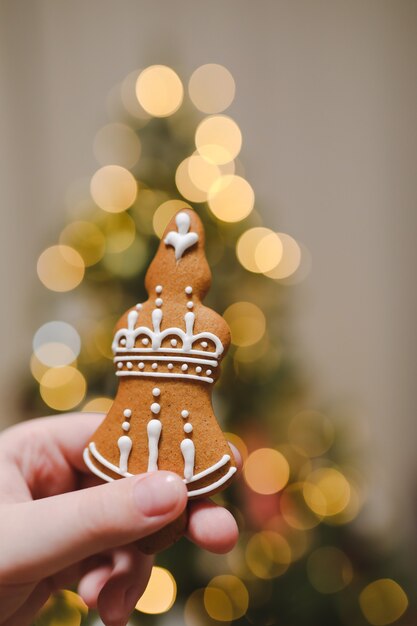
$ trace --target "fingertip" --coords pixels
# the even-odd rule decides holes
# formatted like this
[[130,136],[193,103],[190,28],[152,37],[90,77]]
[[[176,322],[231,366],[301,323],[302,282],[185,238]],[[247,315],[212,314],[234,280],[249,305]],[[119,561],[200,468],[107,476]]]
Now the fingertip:
[[238,538],[238,528],[235,520],[233,516],[228,510],[209,501],[191,503],[188,527],[186,533],[189,539],[201,547],[214,553],[221,554],[229,552],[236,545]]
[[133,487],[133,493],[134,501],[139,510],[148,518],[161,517],[166,517],[167,522],[175,519],[182,513],[186,506],[187,502],[187,489],[181,478],[176,473],[165,471],[156,471],[145,474],[135,480],[136,482]]

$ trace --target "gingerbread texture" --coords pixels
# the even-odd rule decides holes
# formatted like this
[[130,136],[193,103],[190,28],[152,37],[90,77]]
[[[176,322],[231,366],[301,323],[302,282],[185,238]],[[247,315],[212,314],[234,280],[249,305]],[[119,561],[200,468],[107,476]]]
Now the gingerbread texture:
[[[233,454],[216,420],[211,403],[212,390],[220,372],[220,362],[230,345],[230,332],[223,318],[201,303],[211,284],[211,275],[204,251],[204,229],[195,211],[185,209],[176,214],[168,225],[155,256],[146,274],[145,284],[149,297],[146,302],[135,305],[122,316],[117,325],[113,343],[114,361],[119,384],[115,400],[108,414],[84,450],[84,459],[90,470],[104,480],[109,481],[149,471],[164,470],[174,471],[184,479],[190,499],[210,496],[228,486],[236,471]],[[173,534],[182,532],[184,524],[178,523],[172,527]]]

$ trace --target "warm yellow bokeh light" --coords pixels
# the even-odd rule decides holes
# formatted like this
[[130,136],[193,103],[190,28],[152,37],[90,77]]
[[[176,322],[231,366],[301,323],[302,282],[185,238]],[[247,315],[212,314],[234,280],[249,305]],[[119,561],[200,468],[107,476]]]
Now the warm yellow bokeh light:
[[243,267],[249,271],[256,273],[261,273],[265,272],[279,264],[282,256],[283,250],[281,241],[277,234],[268,228],[262,227],[254,227],[244,232],[237,241],[236,248],[236,253],[239,261]]
[[46,371],[40,382],[40,394],[45,403],[50,407],[57,410],[68,410],[73,408],[79,404],[85,396],[86,390],[86,382],[84,376],[75,367],[69,366],[53,368]]
[[291,421],[288,427],[288,439],[295,449],[301,454],[310,457],[315,457],[323,454],[330,448],[334,441],[335,431],[333,424],[328,417],[316,411],[306,410],[297,414]]
[[90,266],[96,264],[103,256],[105,248],[105,239],[103,234],[99,228],[92,222],[80,221],[75,221],[67,225],[62,231],[60,235],[60,243],[74,248],[81,256],[86,266]]
[[152,569],[151,576],[145,591],[136,605],[136,609],[142,613],[153,614],[158,614],[167,612],[175,602],[177,590],[176,582],[171,573],[165,568],[154,566]]
[[85,269],[85,265],[82,257],[74,248],[64,245],[54,245],[43,251],[38,260],[37,265],[37,273],[40,280],[47,288],[53,291],[62,292],[70,291],[78,286],[83,280]]
[[66,604],[71,607],[77,609],[84,615],[88,615],[88,607],[80,596],[76,593],[70,590],[62,590],[60,593],[65,600]]
[[268,495],[276,493],[285,487],[289,479],[290,470],[289,465],[286,459],[281,453],[274,449],[270,448],[259,448],[249,455],[243,467],[243,474],[246,482],[250,488],[256,492],[264,495]]
[[233,101],[235,94],[235,82],[232,75],[227,68],[218,64],[206,64],[197,68],[193,73],[190,79],[188,87],[190,98],[197,109],[208,114],[219,113],[225,110]]
[[261,309],[254,304],[249,302],[236,302],[227,308],[223,315],[230,327],[231,333],[231,340],[234,345],[242,347],[246,347],[254,344],[261,340],[265,332],[266,326],[266,322],[265,317]]
[[96,171],[91,180],[90,191],[93,199],[100,208],[110,213],[118,213],[126,210],[134,203],[137,195],[137,183],[133,175],[126,169],[118,165],[106,165]]
[[176,171],[175,178],[175,182],[178,190],[183,196],[192,202],[203,202],[207,200],[208,194],[204,191],[196,186],[191,179],[189,166],[190,162],[193,157],[186,157],[179,165]]
[[330,516],[335,515],[341,512],[347,507],[350,497],[350,487],[349,483],[343,474],[338,470],[334,468],[320,468],[311,473],[304,484],[303,492],[306,502],[313,512],[323,516]]
[[359,599],[360,606],[365,617],[372,626],[385,626],[394,622],[402,616],[408,607],[408,599],[406,594],[400,585],[391,579],[386,578],[376,580],[365,587],[360,594]]
[[249,183],[242,177],[234,175],[225,175],[218,178],[211,187],[208,193],[208,204],[212,212],[219,220],[227,222],[237,222],[242,220],[248,216],[253,209],[255,199],[253,190]]
[[128,278],[136,275],[146,263],[148,251],[148,247],[145,239],[141,237],[137,236],[132,243],[127,249],[120,253],[116,254],[106,254],[103,260],[103,265],[112,273],[124,278]]
[[205,159],[197,154],[194,154],[189,158],[188,163],[189,177],[191,181],[197,188],[206,193],[207,193],[215,182],[221,175],[221,171],[217,165]]
[[288,568],[292,558],[290,546],[284,537],[278,533],[271,531],[263,531],[253,535],[248,541],[245,555],[247,564],[251,572],[259,578],[264,579],[274,578],[283,574]]
[[104,413],[108,413],[113,403],[113,399],[106,397],[98,397],[90,400],[82,407],[81,411],[83,412]]
[[139,76],[136,83],[136,95],[140,104],[146,112],[155,117],[166,117],[176,112],[182,104],[184,90],[180,79],[172,68],[162,65],[155,65],[147,68],[142,71]]
[[134,221],[130,215],[126,213],[111,214],[107,213],[101,213],[98,224],[105,236],[106,253],[114,254],[122,252],[131,246],[135,238],[136,232],[136,226]]
[[183,200],[175,199],[164,201],[158,208],[157,208],[153,216],[153,227],[155,232],[159,238],[162,238],[164,232],[169,222],[176,213],[181,210],[185,208],[191,209],[192,208],[188,203]]
[[[200,588],[193,591],[187,599],[184,606],[184,622],[185,626],[219,626],[219,620],[216,620],[210,617],[206,611],[205,606],[205,598],[207,594],[207,588]],[[232,622],[222,620],[222,626],[226,626]],[[223,603],[225,600],[225,595],[223,591],[221,596]]]
[[315,527],[319,524],[323,517],[316,514],[306,504],[303,493],[303,483],[297,482],[290,485],[282,492],[280,499],[280,507],[282,516],[288,525],[294,529],[302,531],[311,529]]
[[36,354],[32,353],[30,360],[30,370],[32,375],[36,381],[40,382],[42,378],[45,373],[50,367],[43,363],[37,358]]
[[140,127],[146,124],[151,117],[140,105],[136,93],[136,84],[141,70],[137,69],[129,73],[123,80],[120,86],[118,87],[119,91],[119,97],[125,110],[132,116],[135,118],[135,125]]
[[249,595],[245,585],[239,578],[233,575],[220,575],[213,578],[207,586],[204,595],[204,606],[209,616],[214,619],[221,621],[228,621],[238,619],[246,613],[249,603]]
[[139,138],[135,131],[130,127],[124,124],[116,122],[108,124],[101,128],[97,133],[94,140],[93,147],[94,154],[98,162],[102,165],[116,164],[126,168],[131,168],[138,162],[141,152],[141,143]]
[[263,272],[270,278],[278,280],[288,278],[294,274],[300,267],[302,256],[300,246],[294,238],[285,233],[277,233],[281,242],[282,248],[282,255],[278,264],[269,270]]
[[196,130],[195,139],[196,148],[201,156],[213,163],[220,164],[228,163],[236,158],[240,151],[242,143],[242,137],[240,129],[234,120],[227,116],[221,115],[206,117],[199,125]]
[[317,548],[309,557],[307,563],[307,572],[310,582],[315,589],[321,593],[326,594],[335,593],[345,588],[351,581],[353,577],[353,570],[351,562],[344,552],[337,548],[330,546]]

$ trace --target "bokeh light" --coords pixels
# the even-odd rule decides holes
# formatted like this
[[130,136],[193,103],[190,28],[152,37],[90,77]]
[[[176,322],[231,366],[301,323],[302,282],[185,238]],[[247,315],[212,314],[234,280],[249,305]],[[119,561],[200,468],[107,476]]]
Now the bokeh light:
[[136,605],[136,609],[142,613],[153,614],[158,614],[167,612],[173,605],[176,598],[177,588],[175,580],[171,573],[165,568],[153,566],[150,579],[144,593]]
[[265,332],[266,326],[266,322],[265,317],[261,309],[254,304],[249,302],[236,302],[227,308],[223,315],[231,330],[231,340],[234,345],[246,347],[256,343],[261,340]]
[[289,479],[290,470],[288,462],[280,452],[271,448],[260,448],[250,453],[246,460],[243,469],[243,475],[248,486],[255,492],[265,495],[276,493],[285,487]]
[[87,412],[108,413],[113,403],[113,399],[108,397],[98,397],[90,400],[82,407],[81,412]]
[[309,508],[304,498],[303,490],[304,484],[300,482],[290,484],[283,492],[280,497],[280,505],[281,513],[286,523],[292,528],[302,531],[309,530],[317,526],[324,516],[318,515]]
[[281,280],[286,279],[295,274],[299,268],[302,260],[302,255],[300,246],[294,238],[287,234],[279,232],[277,235],[281,241],[282,249],[282,255],[278,264],[274,267],[266,271],[265,274],[272,279]]
[[400,585],[392,579],[386,578],[376,580],[365,587],[360,594],[359,599],[360,606],[363,613],[368,622],[374,626],[384,626],[392,623],[399,619],[404,613],[408,606],[408,599],[406,594]]
[[209,161],[216,164],[224,164],[235,159],[240,151],[242,143],[242,137],[241,132],[236,122],[226,115],[209,116],[203,120],[196,129],[195,140],[196,147],[200,155]]
[[155,232],[159,238],[162,238],[164,232],[169,222],[176,213],[181,210],[185,208],[191,209],[192,208],[188,203],[183,200],[175,199],[164,201],[158,208],[157,208],[153,216],[153,227]]
[[40,327],[36,332],[33,339],[33,348],[34,354],[40,362],[49,367],[55,367],[67,365],[71,363],[78,357],[81,347],[81,340],[79,335],[75,328],[66,322],[58,321],[51,321]]
[[338,514],[346,508],[349,502],[350,496],[350,487],[349,483],[343,474],[338,470],[334,468],[319,468],[310,474],[304,484],[303,491],[304,497],[310,509],[319,515],[326,516],[330,516]]
[[88,607],[80,596],[76,593],[70,590],[63,590],[59,593],[64,599],[67,605],[71,607],[79,610],[84,617],[88,614]]
[[283,253],[283,247],[279,236],[268,228],[262,227],[255,227],[247,230],[241,235],[236,244],[236,251],[238,259],[242,266],[249,271],[256,273],[260,273],[268,271],[279,264]]
[[116,122],[103,126],[97,133],[94,140],[93,147],[94,154],[98,162],[102,165],[106,165],[115,164],[127,168],[131,168],[138,162],[141,152],[141,143],[139,137],[133,129],[125,124]]
[[125,213],[112,214],[102,213],[98,220],[98,225],[105,235],[106,249],[106,253],[111,254],[119,253],[125,250],[131,246],[135,238],[136,232],[135,222],[129,214]]
[[137,182],[133,175],[126,169],[118,165],[106,165],[96,171],[91,180],[90,191],[93,199],[100,208],[110,213],[116,213],[124,211],[130,207],[135,201],[137,193]]
[[255,199],[253,190],[249,183],[242,177],[235,175],[225,175],[218,178],[211,187],[208,194],[208,205],[213,214],[220,220],[226,222],[237,222],[242,220],[248,216],[253,209]]
[[207,586],[204,595],[204,606],[209,616],[219,621],[228,621],[238,619],[244,615],[248,609],[249,599],[249,595],[245,585],[239,578],[233,575],[220,575],[213,578]]
[[207,200],[207,193],[195,185],[190,176],[190,169],[189,167],[191,159],[196,157],[191,156],[182,161],[177,168],[175,176],[175,183],[180,193],[186,198],[192,202],[203,202]]
[[58,292],[64,292],[69,291],[77,287],[83,280],[85,269],[85,265],[81,256],[74,248],[64,245],[55,245],[48,248],[42,252],[38,259],[37,266],[37,273],[40,280],[48,289]]
[[99,262],[103,256],[105,249],[105,238],[102,232],[97,225],[91,222],[83,221],[79,220],[68,224],[62,231],[59,240],[61,244],[69,246],[76,250],[81,256],[86,266],[91,266]]
[[227,68],[221,65],[209,63],[198,67],[193,73],[189,81],[188,89],[190,98],[197,109],[207,114],[220,113],[230,106],[235,96],[235,82],[232,75]]
[[136,275],[144,265],[146,263],[148,256],[148,248],[147,244],[143,238],[139,236],[136,236],[131,245],[123,251],[117,254],[106,254],[103,260],[103,265],[113,274],[122,278],[128,278]]
[[[231,620],[227,621],[214,619],[210,617],[206,611],[205,604],[206,597],[209,597],[209,603],[212,597],[213,599],[213,594],[207,595],[207,591],[206,588],[200,588],[194,590],[187,599],[184,606],[184,622],[185,626],[224,626],[231,624]],[[221,598],[221,602],[228,607],[232,605],[223,591],[216,597]],[[231,608],[229,609],[231,613]]]
[[57,410],[68,410],[73,408],[81,402],[85,396],[86,390],[86,382],[84,377],[79,370],[71,366],[65,366],[63,367],[51,368],[46,371],[40,382],[40,394],[45,403],[50,407]]
[[136,92],[136,84],[141,71],[138,69],[129,73],[124,79],[119,87],[119,96],[125,111],[134,118],[135,126],[142,126],[146,124],[151,117],[142,107],[139,103]]
[[351,562],[344,552],[337,548],[332,546],[324,546],[313,551],[309,557],[307,563],[307,572],[310,582],[315,589],[321,593],[326,594],[335,593],[342,590],[352,581],[353,575],[353,570]]
[[291,421],[288,427],[288,438],[290,442],[299,453],[309,457],[315,457],[323,454],[330,448],[334,441],[335,431],[333,424],[328,417],[316,411],[306,410],[297,414]]
[[221,172],[217,165],[196,154],[194,154],[189,158],[188,163],[189,177],[192,183],[199,189],[207,194],[211,187],[220,176]]
[[157,117],[166,117],[176,112],[182,104],[184,90],[180,79],[174,70],[169,67],[162,65],[154,65],[145,69],[140,73],[136,83],[136,94],[139,102],[145,111],[151,115]]
[[291,549],[287,541],[281,534],[271,531],[262,531],[253,535],[248,541],[245,554],[247,564],[251,572],[259,578],[264,579],[274,578],[283,574],[288,568],[291,561]]

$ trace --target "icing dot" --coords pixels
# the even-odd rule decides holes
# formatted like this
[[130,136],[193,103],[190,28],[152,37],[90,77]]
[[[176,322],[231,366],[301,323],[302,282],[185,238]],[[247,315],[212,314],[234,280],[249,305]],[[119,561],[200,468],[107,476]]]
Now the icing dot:
[[120,370],[123,366],[123,363],[122,362],[118,362],[117,365],[117,366]]
[[138,364],[138,368],[140,369],[144,369],[144,367],[145,367],[143,362],[141,362]]
[[127,362],[127,363],[126,365],[128,369],[132,369],[133,365],[132,362]]
[[212,370],[208,369],[207,371],[206,369],[206,375],[208,375],[208,376],[212,374]]
[[157,298],[155,301],[155,303],[157,307],[161,307],[163,303],[163,302],[162,298]]
[[157,363],[153,363],[152,365],[152,369],[155,370],[158,368],[158,364]]
[[173,369],[173,365],[172,363],[168,363],[168,366],[167,366],[169,370],[172,370]]
[[125,409],[123,412],[124,417],[126,418],[130,418],[132,414],[132,413],[131,409]]
[[138,303],[135,305],[137,310],[140,310],[142,308],[142,304],[140,303]]
[[129,422],[125,421],[124,423],[123,421],[122,427],[124,431],[128,432],[130,430],[130,426]]
[[188,295],[192,294],[193,290],[191,286],[187,286],[185,289],[185,293]]
[[188,418],[189,414],[190,413],[186,410],[182,410],[181,412],[181,416],[185,419]]
[[201,373],[202,369],[200,366],[197,366],[196,368],[196,372],[199,373]]
[[120,345],[126,345],[126,339],[124,338],[123,337],[120,341]]
[[143,345],[147,345],[149,344],[149,340],[148,338],[144,338],[143,340],[142,338],[142,343]]
[[152,392],[153,396],[158,397],[160,394],[160,389],[156,387],[152,390]]
[[183,428],[184,432],[189,433],[191,433],[193,431],[193,427],[190,423],[186,423]]
[[161,287],[163,286],[159,285],[157,286],[156,286],[155,290],[157,294],[160,294],[161,293],[163,288]]
[[187,307],[188,309],[192,309],[194,306],[194,305],[192,301],[188,301],[190,302],[187,302]]
[[187,364],[183,364],[181,367],[182,371],[186,371],[188,370],[188,366]]
[[176,339],[172,339],[170,342],[173,347],[177,346],[177,341]]
[[161,408],[160,405],[161,404],[154,402],[156,403],[152,403],[150,408],[152,412],[152,413],[157,414],[159,413]]
[[206,348],[208,347],[208,343],[205,341],[201,342],[201,344],[202,348]]

